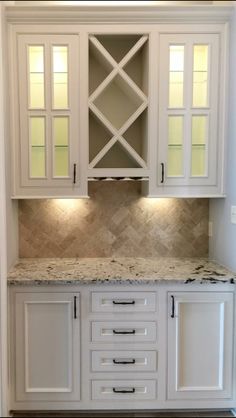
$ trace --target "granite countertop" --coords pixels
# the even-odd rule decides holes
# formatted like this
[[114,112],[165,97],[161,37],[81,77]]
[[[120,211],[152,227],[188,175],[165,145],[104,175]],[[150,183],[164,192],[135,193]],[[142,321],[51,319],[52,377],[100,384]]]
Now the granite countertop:
[[157,259],[151,258],[71,258],[63,259],[59,258],[47,259],[21,259],[9,273],[8,278],[8,284],[13,285],[82,284],[92,284],[96,283],[113,284],[151,284],[163,282],[176,282],[189,284],[194,282],[201,283],[236,283],[236,273],[233,273],[214,262],[207,259],[195,258],[161,258]]

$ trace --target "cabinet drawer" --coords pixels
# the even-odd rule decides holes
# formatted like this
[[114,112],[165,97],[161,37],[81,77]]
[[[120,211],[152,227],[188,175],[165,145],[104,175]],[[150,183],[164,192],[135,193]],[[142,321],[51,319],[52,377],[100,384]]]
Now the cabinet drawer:
[[156,380],[138,380],[99,380],[97,381],[92,381],[92,400],[129,400],[131,401],[136,400],[149,400],[156,399]]
[[115,321],[111,322],[92,322],[92,342],[125,342],[129,343],[136,342],[148,342],[156,340],[156,322],[127,321]]
[[156,294],[153,292],[92,292],[92,312],[141,312],[156,312]]
[[97,372],[133,372],[138,371],[151,372],[156,371],[157,361],[157,353],[154,351],[122,351],[92,351],[92,371]]

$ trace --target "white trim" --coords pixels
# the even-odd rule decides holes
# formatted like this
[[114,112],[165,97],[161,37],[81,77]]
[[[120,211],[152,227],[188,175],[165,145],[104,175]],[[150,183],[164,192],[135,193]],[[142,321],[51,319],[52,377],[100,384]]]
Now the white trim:
[[[7,344],[8,339],[7,336],[7,259],[7,232],[6,227],[7,223],[6,214],[6,186],[5,181],[6,177],[5,170],[5,130],[4,107],[4,95],[1,93],[0,100],[0,233],[1,237],[0,244],[0,416],[8,416],[8,373]],[[4,9],[3,5],[0,3],[0,51],[3,52]],[[0,57],[0,90],[4,92],[3,55],[1,52]]]
[[233,5],[224,6],[208,5],[203,6],[199,5],[193,5],[189,6],[181,5],[175,6],[171,5],[140,6],[136,4],[132,6],[80,6],[33,6],[23,7],[19,6],[7,7],[6,10],[7,20],[10,22],[24,23],[28,22],[33,23],[45,23],[66,22],[67,24],[71,22],[84,23],[133,23],[137,25],[138,23],[179,22],[199,22],[197,23],[225,22],[229,19],[233,10]]

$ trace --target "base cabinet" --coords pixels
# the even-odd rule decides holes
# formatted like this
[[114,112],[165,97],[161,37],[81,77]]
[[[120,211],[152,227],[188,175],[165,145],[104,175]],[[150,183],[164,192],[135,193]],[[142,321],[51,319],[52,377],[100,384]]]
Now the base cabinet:
[[79,293],[44,293],[37,292],[33,293],[16,293],[15,298],[15,369],[16,401],[68,401],[80,399],[80,327],[78,314],[79,310]]
[[233,293],[185,292],[176,292],[174,293],[169,293],[169,303],[171,310],[168,320],[168,399],[207,399],[230,398],[232,394],[232,364],[233,330]]
[[104,285],[106,284],[54,286],[15,286],[10,288],[10,330],[11,362],[10,373],[12,410],[130,410],[232,408],[236,406],[235,394],[234,335],[234,304],[235,292],[234,285],[228,284],[201,285],[192,283],[187,285],[183,284],[130,285]]

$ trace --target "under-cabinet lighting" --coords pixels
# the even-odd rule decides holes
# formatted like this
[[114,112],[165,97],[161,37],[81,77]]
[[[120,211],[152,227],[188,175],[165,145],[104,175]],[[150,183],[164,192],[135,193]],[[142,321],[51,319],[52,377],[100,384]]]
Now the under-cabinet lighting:
[[173,205],[173,199],[171,198],[167,198],[145,197],[141,197],[140,199],[140,203],[143,208],[147,208],[164,207],[168,208],[171,205]]
[[80,208],[85,204],[84,199],[53,199],[53,205],[57,207],[57,208],[61,208],[63,210],[76,210]]

